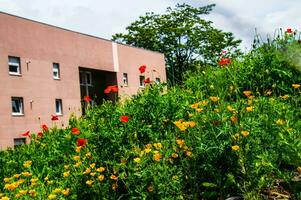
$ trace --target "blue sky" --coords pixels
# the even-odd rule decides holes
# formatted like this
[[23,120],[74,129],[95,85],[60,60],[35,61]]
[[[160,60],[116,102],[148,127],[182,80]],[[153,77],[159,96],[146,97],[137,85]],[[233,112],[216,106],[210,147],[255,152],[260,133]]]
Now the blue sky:
[[69,0],[51,0],[47,1],[35,0],[0,0],[0,10],[6,12],[46,23],[81,32],[105,38],[110,40],[112,34],[124,31],[126,26],[146,12],[152,11],[156,13],[163,13],[168,6],[173,6],[177,3],[187,3],[196,6],[202,6],[213,3],[217,5],[212,12],[207,18],[214,22],[213,25],[225,31],[233,32],[236,37],[243,40],[243,48],[249,48],[254,36],[255,27],[264,38],[268,34],[273,35],[276,28],[287,28],[300,29],[300,14],[301,0],[254,0],[250,1],[244,0],[151,0],[111,0],[107,1],[101,0],[83,0],[79,1]]

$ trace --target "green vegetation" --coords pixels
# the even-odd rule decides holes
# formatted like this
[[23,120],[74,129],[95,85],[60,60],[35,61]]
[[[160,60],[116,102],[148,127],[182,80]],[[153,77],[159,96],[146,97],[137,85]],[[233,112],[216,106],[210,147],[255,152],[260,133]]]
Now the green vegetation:
[[240,196],[246,199],[263,199],[269,196],[277,195],[287,199],[301,199],[301,184],[300,179],[301,167],[301,90],[300,86],[301,76],[295,62],[287,62],[292,59],[283,56],[287,49],[294,48],[297,53],[299,48],[297,41],[285,43],[288,38],[261,45],[249,53],[242,59],[220,67],[205,67],[196,72],[187,75],[187,79],[182,86],[166,89],[165,85],[148,84],[142,92],[122,104],[107,102],[100,106],[88,109],[85,116],[79,118],[71,117],[68,129],[61,129],[53,128],[49,130],[44,126],[42,135],[32,135],[31,144],[0,152],[0,186],[0,199],[27,199],[35,197],[37,199],[188,199],[225,199],[232,196]]

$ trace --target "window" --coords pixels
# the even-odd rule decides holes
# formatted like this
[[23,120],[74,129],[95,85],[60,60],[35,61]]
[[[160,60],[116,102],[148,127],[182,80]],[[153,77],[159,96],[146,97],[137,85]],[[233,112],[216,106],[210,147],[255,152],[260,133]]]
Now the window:
[[60,79],[60,67],[58,63],[53,63],[53,78],[57,80]]
[[24,115],[23,99],[22,97],[12,97],[12,115]]
[[124,86],[128,86],[128,77],[127,73],[123,73],[123,76],[122,81]]
[[80,85],[91,86],[92,86],[92,76],[91,72],[88,72],[80,71]]
[[26,138],[14,138],[14,146],[15,148],[26,143]]
[[62,100],[60,99],[56,99],[55,101],[56,111],[56,115],[62,115]]
[[161,81],[160,80],[160,79],[161,78],[156,78],[155,81],[158,85]]
[[14,75],[21,75],[20,59],[19,57],[15,57],[9,56],[8,59],[9,70],[9,74]]
[[138,86],[143,87],[145,86],[144,80],[145,82],[145,77],[140,75],[140,85]]

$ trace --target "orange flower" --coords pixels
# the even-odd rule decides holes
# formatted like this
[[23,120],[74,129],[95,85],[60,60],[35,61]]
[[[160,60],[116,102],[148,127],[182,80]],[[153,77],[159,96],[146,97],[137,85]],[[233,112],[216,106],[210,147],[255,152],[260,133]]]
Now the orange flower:
[[199,107],[199,103],[195,103],[191,105],[191,108],[197,109]]
[[118,176],[112,175],[111,174],[110,179],[117,181],[115,180],[118,180]]
[[300,88],[300,84],[292,84],[292,86],[295,90],[296,89]]
[[74,135],[76,135],[80,134],[80,130],[77,128],[72,128],[72,130],[71,130]]
[[149,191],[147,192],[153,192],[154,190],[154,189],[153,185],[149,185],[151,186],[148,186],[147,190]]
[[118,189],[118,185],[119,184],[116,183],[112,184],[112,190],[116,191],[117,187]]
[[173,153],[172,156],[174,158],[178,158],[178,154],[177,153]]
[[153,159],[158,162],[161,160],[162,156],[160,153],[156,153],[153,155]]
[[241,131],[241,134],[245,137],[249,136],[249,131]]
[[220,98],[218,97],[212,96],[214,97],[209,97],[210,100],[214,102],[216,102],[220,100]]
[[236,123],[238,120],[237,116],[231,116],[230,118],[232,122],[232,123]]
[[251,91],[243,91],[243,93],[246,97],[250,97],[252,93]]
[[185,145],[185,141],[182,139],[177,139],[176,142],[179,146],[181,148]]

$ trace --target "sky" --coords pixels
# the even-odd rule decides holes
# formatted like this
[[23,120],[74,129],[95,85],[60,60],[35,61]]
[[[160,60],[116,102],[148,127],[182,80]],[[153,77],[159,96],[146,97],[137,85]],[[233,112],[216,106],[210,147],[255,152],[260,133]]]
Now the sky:
[[82,0],[78,1],[72,0],[50,0],[46,1],[36,0],[0,0],[0,11],[61,27],[72,30],[108,39],[115,33],[125,32],[125,28],[139,17],[147,12],[164,13],[167,7],[173,7],[178,3],[186,3],[195,6],[203,6],[214,3],[216,6],[210,15],[206,16],[206,19],[213,21],[213,26],[228,32],[232,32],[236,38],[243,40],[242,48],[248,50],[251,46],[255,33],[255,29],[265,39],[267,34],[273,35],[276,29],[281,28],[285,29],[291,28],[300,30],[301,26],[300,14],[301,0],[254,0],[250,1],[244,0],[153,0],[96,0]]

